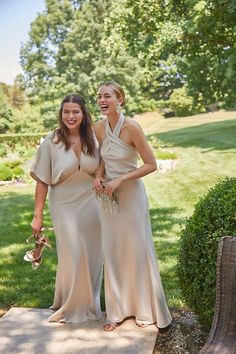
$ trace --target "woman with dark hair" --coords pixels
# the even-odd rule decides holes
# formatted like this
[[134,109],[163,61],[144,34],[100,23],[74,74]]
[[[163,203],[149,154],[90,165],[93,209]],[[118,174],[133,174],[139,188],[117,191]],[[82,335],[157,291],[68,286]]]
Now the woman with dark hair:
[[[107,118],[98,122],[95,127],[97,137],[101,146],[101,155],[102,159],[100,167],[97,172],[94,184],[101,206],[100,210],[105,264],[104,270],[106,311],[107,321],[104,327],[104,331],[113,331],[125,318],[133,316],[138,327],[145,327],[155,322],[159,328],[169,327],[171,318],[166,301],[156,260],[149,215],[148,202],[144,185],[140,178],[156,170],[156,163],[155,158],[145,138],[143,131],[136,121],[126,117],[121,113],[121,108],[125,103],[125,93],[122,87],[115,82],[111,81],[101,85],[98,92],[97,101],[102,113]],[[137,168],[137,159],[139,155],[144,163]]]
[[[31,176],[36,180],[34,217],[31,226],[37,241],[37,235],[41,235],[43,224],[43,211],[47,194],[49,189],[49,206],[56,237],[58,260],[54,300],[51,310],[57,310],[50,316],[49,321],[77,323],[100,319],[102,315],[100,304],[100,293],[102,262],[102,254],[100,224],[96,199],[92,187],[94,176],[99,164],[99,147],[92,126],[92,120],[82,97],[75,94],[64,97],[59,112],[59,128],[48,135],[38,149],[31,171]],[[42,256],[40,252],[36,255],[31,253],[32,267],[36,268],[41,264]]]

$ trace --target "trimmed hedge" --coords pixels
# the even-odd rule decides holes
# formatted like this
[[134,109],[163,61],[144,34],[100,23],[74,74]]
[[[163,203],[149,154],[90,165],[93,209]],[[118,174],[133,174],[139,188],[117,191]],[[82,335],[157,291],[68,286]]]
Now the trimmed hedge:
[[0,134],[0,157],[5,157],[11,152],[16,152],[21,156],[23,156],[29,149],[34,148],[38,145],[41,137],[45,137],[48,133],[35,133],[31,134]]
[[194,311],[198,316],[200,321],[205,327],[210,328],[213,316],[215,300],[216,270],[218,243],[222,236],[231,236],[236,237],[236,178],[232,177],[220,181],[211,189],[205,197],[201,198],[195,207],[193,215],[188,219],[185,227],[181,233],[180,248],[177,271],[180,283],[180,286],[186,302]]
[[48,134],[46,133],[34,133],[30,134],[0,134],[0,145],[5,144],[10,145],[8,146],[13,146],[19,143],[25,146],[29,147],[36,146],[38,143],[41,137],[44,137]]

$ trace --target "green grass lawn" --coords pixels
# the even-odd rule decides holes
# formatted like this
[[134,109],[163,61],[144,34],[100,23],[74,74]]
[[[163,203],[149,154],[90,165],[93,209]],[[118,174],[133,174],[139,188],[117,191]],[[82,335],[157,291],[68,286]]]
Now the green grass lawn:
[[[143,127],[149,140],[155,134],[161,141],[172,144],[171,150],[179,156],[179,162],[174,170],[164,173],[155,172],[145,177],[144,181],[148,192],[154,240],[159,262],[163,282],[170,306],[181,307],[183,303],[175,272],[179,245],[179,232],[187,217],[191,215],[196,202],[203,195],[222,177],[235,175],[235,160],[236,112],[218,112],[214,114],[209,114],[192,117],[164,119],[159,115],[154,113],[141,115],[138,120]],[[34,186],[16,186],[0,187],[0,220],[0,309],[6,309],[11,306],[34,307],[47,307],[52,303],[53,297],[56,266],[56,251],[53,233],[48,233],[52,246],[51,250],[45,249],[42,265],[37,271],[33,271],[29,263],[23,260],[23,256],[26,250],[33,248],[33,244],[26,244],[25,239],[31,235],[30,223],[32,219]],[[45,224],[51,225],[48,209],[45,209]]]
[[192,214],[194,206],[199,199],[216,183],[219,178],[236,175],[236,146],[235,142],[236,130],[236,112],[218,112],[214,114],[208,114],[191,117],[182,118],[164,119],[158,115],[145,114],[137,119],[143,127],[148,138],[155,135],[163,142],[172,144],[171,150],[178,155],[179,161],[175,169],[166,173],[154,173],[144,178],[149,198],[152,224],[155,246],[160,266],[163,282],[170,306],[180,307],[184,306],[175,272],[179,245],[179,233],[187,218]]

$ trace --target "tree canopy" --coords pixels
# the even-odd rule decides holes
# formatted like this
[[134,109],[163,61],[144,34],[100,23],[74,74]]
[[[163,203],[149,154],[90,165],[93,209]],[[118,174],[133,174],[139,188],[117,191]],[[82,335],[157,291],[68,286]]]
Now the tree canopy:
[[123,10],[119,18],[116,17],[116,22],[130,51],[144,59],[147,70],[152,80],[151,86],[158,97],[161,87],[173,89],[185,83],[191,95],[198,97],[201,93],[206,105],[215,102],[219,102],[226,107],[235,106],[236,64],[236,4],[234,0],[212,0],[208,1],[200,0],[169,0],[163,1],[147,0],[123,0]]
[[[179,112],[195,113],[205,106],[216,103],[226,108],[234,108],[236,97],[236,4],[234,0],[120,0],[118,5],[115,0],[45,0],[45,11],[41,12],[32,23],[27,41],[22,47],[20,55],[24,76],[17,85],[24,86],[31,103],[40,108],[44,129],[53,128],[56,124],[56,114],[60,102],[66,94],[77,91],[85,97],[91,111],[97,118],[96,103],[96,92],[100,83],[112,79],[122,84],[127,94],[126,113],[132,115],[136,113],[170,105],[182,95],[182,102],[187,101],[189,108],[179,106]],[[2,106],[9,104],[20,110],[24,105],[25,97],[16,94],[14,103],[0,99]],[[9,94],[4,93],[9,99]]]

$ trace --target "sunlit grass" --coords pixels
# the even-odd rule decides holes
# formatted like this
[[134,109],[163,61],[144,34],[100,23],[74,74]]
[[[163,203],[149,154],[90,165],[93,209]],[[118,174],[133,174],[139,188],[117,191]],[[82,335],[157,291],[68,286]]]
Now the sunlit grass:
[[[45,250],[44,255],[43,263],[41,267],[38,271],[33,271],[30,263],[23,260],[23,257],[26,251],[34,248],[34,243],[27,244],[26,240],[31,234],[30,224],[33,216],[33,203],[34,185],[28,186],[15,186],[2,187],[0,190],[0,196],[1,200],[0,207],[1,222],[0,235],[0,307],[6,309],[11,306],[34,307],[46,307],[52,303],[55,272],[56,268],[56,257],[54,237],[50,237],[53,246],[52,251]],[[45,214],[45,222],[50,223],[48,210],[46,207]]]

